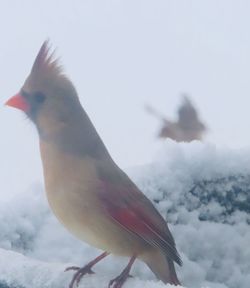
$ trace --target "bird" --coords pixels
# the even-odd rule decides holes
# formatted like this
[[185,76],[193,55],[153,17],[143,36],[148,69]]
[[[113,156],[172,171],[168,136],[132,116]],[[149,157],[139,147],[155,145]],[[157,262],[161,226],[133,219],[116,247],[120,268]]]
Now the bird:
[[22,110],[34,124],[38,133],[46,195],[51,209],[60,222],[76,237],[92,246],[100,249],[105,252],[81,268],[77,267],[70,267],[65,270],[74,270],[74,274],[68,288],[77,287],[84,274],[94,274],[92,267],[97,263],[110,254],[126,257],[130,258],[128,264],[120,275],[109,281],[108,287],[121,288],[130,275],[130,270],[136,259],[143,261],[162,282],[176,285],[180,285],[175,268],[175,263],[182,265],[182,261],[176,247],[175,241],[164,219],[152,203],[128,176],[113,160],[90,119],[81,104],[76,89],[69,78],[65,74],[62,67],[50,47],[50,43],[47,39],[42,45],[35,59],[30,73],[18,93],[7,101],[6,105]]
[[168,120],[153,108],[149,105],[146,106],[146,110],[151,114],[162,120],[163,125],[159,133],[159,138],[169,138],[177,142],[192,142],[193,140],[197,140],[201,141],[203,138],[203,136],[207,130],[207,128],[201,121],[196,110],[187,94],[182,94],[182,102],[177,112],[178,118],[176,122]]

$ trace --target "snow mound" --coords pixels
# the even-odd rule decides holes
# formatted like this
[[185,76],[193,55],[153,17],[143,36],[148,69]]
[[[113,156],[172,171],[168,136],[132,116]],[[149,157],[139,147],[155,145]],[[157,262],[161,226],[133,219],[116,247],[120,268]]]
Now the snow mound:
[[[28,258],[16,252],[0,249],[0,269],[1,273],[0,278],[0,288],[18,287],[20,288],[25,287],[48,288],[59,288],[66,287],[70,281],[73,273],[71,272],[64,272],[65,265],[61,263],[48,263]],[[102,273],[99,273],[93,277],[92,275],[84,277],[78,287],[81,288],[93,288],[100,287],[100,283],[105,287],[107,287],[110,280],[108,276]],[[148,280],[144,281],[137,278],[133,278],[128,280],[124,287],[124,288],[128,287],[141,288],[142,286],[146,288],[160,288],[175,287],[177,286],[167,285],[167,286],[162,283]]]
[[[154,163],[140,167],[136,167],[127,171],[140,188],[155,204],[161,213],[168,221],[184,263],[182,268],[177,267],[179,278],[185,287],[196,288],[206,287],[215,288],[248,288],[250,281],[250,231],[249,227],[250,203],[250,151],[234,151],[226,149],[220,149],[208,144],[195,143],[187,144],[178,144],[167,141]],[[74,238],[60,225],[50,211],[41,185],[36,184],[28,191],[11,200],[8,204],[0,205],[1,214],[0,221],[0,288],[12,288],[67,287],[73,272],[63,272],[66,267],[72,265],[82,265],[98,255],[100,251],[88,246]],[[97,274],[84,278],[79,287],[89,288],[100,287],[106,287],[109,280],[118,275],[127,263],[127,259],[110,256],[95,267]],[[135,277],[128,282],[124,287],[169,287],[159,282],[143,263],[137,262],[134,266],[132,273]]]

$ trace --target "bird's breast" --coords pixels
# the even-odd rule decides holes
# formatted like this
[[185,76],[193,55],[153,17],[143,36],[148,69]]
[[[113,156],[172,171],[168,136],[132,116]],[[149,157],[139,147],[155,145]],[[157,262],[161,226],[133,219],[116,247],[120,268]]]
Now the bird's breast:
[[91,158],[85,158],[79,159],[73,155],[69,155],[57,150],[54,146],[50,147],[47,143],[41,143],[41,153],[43,165],[46,191],[49,204],[52,210],[61,223],[73,234],[78,238],[100,249],[108,251],[115,254],[128,255],[140,244],[136,238],[115,223],[106,215],[102,204],[98,198],[98,178],[94,162]]
[[44,142],[40,142],[41,154],[43,165],[46,192],[49,204],[52,210],[61,223],[73,233],[80,238],[84,238],[82,234],[89,234],[88,230],[91,214],[93,214],[93,207],[96,207],[97,203],[96,193],[97,177],[94,162],[90,157],[79,158],[74,155],[67,154],[60,150],[52,144]]

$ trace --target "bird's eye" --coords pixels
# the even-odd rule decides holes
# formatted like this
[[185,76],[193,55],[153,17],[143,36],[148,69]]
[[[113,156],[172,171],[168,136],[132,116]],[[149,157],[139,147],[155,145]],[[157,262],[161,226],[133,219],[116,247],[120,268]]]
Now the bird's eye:
[[46,98],[46,96],[41,92],[37,92],[34,94],[34,98],[36,102],[40,104],[44,102]]

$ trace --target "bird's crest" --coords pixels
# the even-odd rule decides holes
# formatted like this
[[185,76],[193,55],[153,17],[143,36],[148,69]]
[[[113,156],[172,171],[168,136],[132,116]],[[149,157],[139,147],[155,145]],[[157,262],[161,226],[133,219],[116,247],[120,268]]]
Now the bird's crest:
[[59,76],[62,72],[62,67],[59,63],[59,59],[55,57],[55,50],[51,51],[49,40],[46,40],[42,45],[37,55],[33,65],[32,67],[31,74],[40,74],[44,75],[49,74],[51,75],[51,73]]

